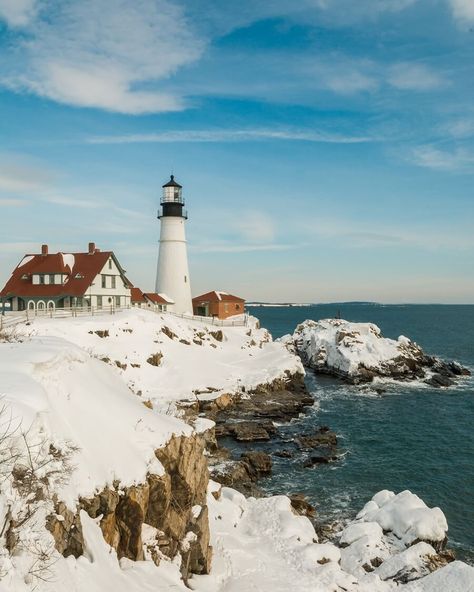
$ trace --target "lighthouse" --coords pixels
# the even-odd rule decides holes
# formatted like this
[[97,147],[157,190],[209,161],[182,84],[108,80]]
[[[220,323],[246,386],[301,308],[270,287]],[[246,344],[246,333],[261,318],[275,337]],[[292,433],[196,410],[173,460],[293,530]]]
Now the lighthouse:
[[182,187],[174,178],[172,174],[170,180],[162,186],[163,190],[158,217],[161,223],[156,284],[156,293],[164,294],[174,300],[174,312],[193,314],[191,291],[187,257],[187,250],[185,234],[185,223],[188,214],[184,208],[185,203],[182,196]]

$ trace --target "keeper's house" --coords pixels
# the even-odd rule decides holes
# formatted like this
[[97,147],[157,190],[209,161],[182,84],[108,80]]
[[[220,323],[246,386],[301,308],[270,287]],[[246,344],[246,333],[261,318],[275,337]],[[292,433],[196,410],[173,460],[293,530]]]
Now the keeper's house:
[[220,291],[212,291],[196,297],[192,299],[193,305],[193,311],[194,315],[203,316],[216,317],[220,319],[225,319],[231,316],[242,314],[245,312],[245,300],[239,297]]
[[97,249],[94,243],[89,243],[88,253],[60,253],[49,254],[47,245],[42,245],[41,254],[25,255],[0,293],[0,299],[10,305],[10,310],[16,311],[28,309],[41,311],[47,309],[89,306],[99,309],[109,307],[122,307],[131,305],[131,284],[125,275],[125,271],[121,266],[113,252]]

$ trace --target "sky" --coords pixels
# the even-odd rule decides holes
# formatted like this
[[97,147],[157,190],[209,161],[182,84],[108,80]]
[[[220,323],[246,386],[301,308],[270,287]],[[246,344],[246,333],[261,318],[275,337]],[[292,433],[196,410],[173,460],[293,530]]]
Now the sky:
[[194,295],[218,288],[252,300],[304,302],[348,301],[474,303],[474,0],[240,0],[236,2],[213,0],[0,0],[0,284],[4,283],[23,254],[38,252],[44,242],[54,251],[84,251],[89,241],[116,253],[132,282],[147,291],[154,289],[160,224],[156,217],[162,185],[173,172],[182,186],[189,214],[187,228],[191,282]]

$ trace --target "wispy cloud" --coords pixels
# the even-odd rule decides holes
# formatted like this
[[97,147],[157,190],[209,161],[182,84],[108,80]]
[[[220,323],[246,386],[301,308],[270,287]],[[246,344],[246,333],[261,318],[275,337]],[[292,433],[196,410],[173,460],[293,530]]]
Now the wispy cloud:
[[0,191],[11,193],[22,193],[39,190],[49,186],[53,179],[53,174],[47,170],[34,163],[28,162],[26,159],[13,157],[3,156],[3,163],[0,164]]
[[474,0],[449,0],[453,11],[453,15],[457,20],[467,22],[474,22]]
[[408,62],[396,63],[390,67],[387,79],[390,84],[398,89],[405,90],[424,91],[439,88],[447,83],[441,76],[426,65],[417,63]]
[[225,130],[212,129],[208,130],[178,130],[141,134],[94,136],[87,138],[86,142],[93,144],[155,143],[196,142],[243,142],[265,140],[303,141],[321,143],[360,143],[374,141],[370,136],[358,135],[346,135],[321,131],[309,131],[285,129],[245,129]]
[[183,8],[169,0],[82,0],[78,2],[56,2],[52,0],[43,0],[35,19],[25,0],[19,0],[26,6],[23,11],[11,8],[17,0],[0,0],[4,5],[4,16],[10,24],[23,25],[28,37],[28,42],[19,42],[13,54],[3,55],[3,67],[0,73],[0,82],[12,90],[25,90],[61,103],[84,107],[93,107],[130,114],[180,110],[184,105],[182,98],[158,87],[159,83],[182,66],[196,60],[203,51],[204,43],[192,30],[184,15]]
[[190,243],[190,250],[195,252],[204,253],[218,252],[225,253],[238,253],[264,251],[286,251],[305,247],[307,245],[302,243],[300,244],[285,244],[279,243],[257,244],[246,244],[224,243],[194,244]]
[[0,20],[5,20],[9,26],[16,27],[22,27],[28,24],[32,20],[36,13],[37,4],[36,0],[0,0]]
[[431,145],[425,145],[414,148],[409,161],[419,166],[437,170],[454,171],[458,170],[461,171],[474,172],[474,153],[463,148],[456,148],[451,151],[446,150],[442,150]]
[[25,206],[28,204],[27,200],[22,199],[8,198],[0,198],[0,207],[20,207]]

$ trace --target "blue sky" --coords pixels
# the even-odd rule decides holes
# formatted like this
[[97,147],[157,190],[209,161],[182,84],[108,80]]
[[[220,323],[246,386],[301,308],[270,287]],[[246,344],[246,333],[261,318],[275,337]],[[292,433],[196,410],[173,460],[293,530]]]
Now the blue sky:
[[25,252],[35,252],[44,241],[54,250],[82,250],[91,239],[104,249],[113,249],[136,284],[147,290],[154,286],[159,225],[155,217],[162,185],[172,170],[183,185],[190,216],[187,226],[193,293],[219,288],[256,300],[295,301],[375,300],[385,302],[474,302],[474,0],[241,0],[235,3],[218,0],[80,0],[0,0],[0,284]]

